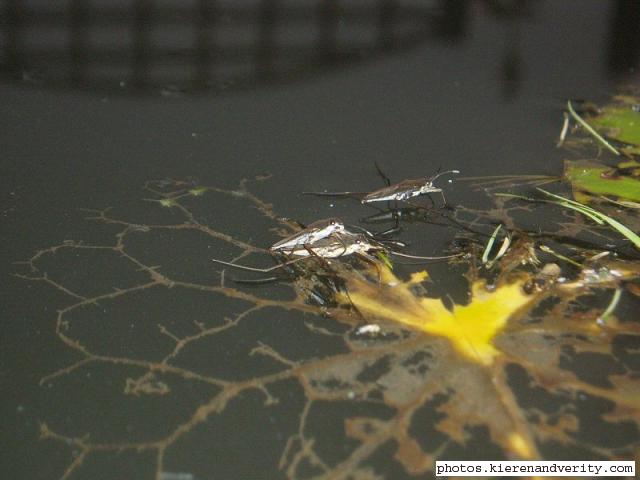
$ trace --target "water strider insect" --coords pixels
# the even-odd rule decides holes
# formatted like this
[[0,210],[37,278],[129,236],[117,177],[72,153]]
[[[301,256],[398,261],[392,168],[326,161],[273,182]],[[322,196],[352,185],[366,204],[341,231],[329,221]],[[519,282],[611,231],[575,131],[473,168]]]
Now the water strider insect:
[[[296,251],[304,256],[302,252],[304,245],[314,246],[318,241],[336,234],[354,234],[355,232],[349,231],[342,220],[335,218],[330,218],[311,223],[303,229],[277,242],[268,249],[272,253],[280,253],[288,255],[296,255]],[[387,234],[387,232],[377,233],[373,233],[359,226],[352,225],[348,227],[357,230],[372,239],[375,239],[381,243],[404,247],[404,243],[392,240],[382,240],[378,238]]]
[[[308,258],[316,258],[320,260],[333,259],[354,255],[373,263],[378,260],[369,252],[380,252],[413,259],[430,260],[441,260],[456,257],[460,254],[433,257],[409,255],[392,250],[385,245],[385,241],[377,241],[370,232],[358,233],[347,230],[341,222],[337,221],[333,227],[338,224],[342,225],[341,229],[327,233],[330,223],[322,220],[324,227],[317,231],[312,242],[310,232],[301,235],[304,231],[309,229],[313,224],[297,234],[298,242],[293,242],[293,236],[276,243],[269,249],[270,253],[283,256],[286,260],[276,265],[266,268],[257,268],[240,265],[212,258],[214,262],[246,270],[267,273]],[[286,248],[273,248],[283,242],[289,246]],[[394,244],[401,244],[397,242],[390,242]],[[321,236],[319,232],[323,232]]]
[[303,194],[322,196],[350,196],[361,197],[361,203],[368,204],[385,201],[406,201],[412,198],[430,193],[441,193],[445,205],[447,203],[442,189],[434,185],[434,181],[439,177],[446,174],[458,174],[460,170],[450,170],[438,173],[432,176],[413,179],[409,179],[393,184],[389,180],[376,164],[377,171],[383,178],[388,185],[368,193],[356,192],[303,192]]
[[288,253],[306,244],[312,244],[337,232],[345,232],[345,226],[343,222],[336,218],[329,218],[311,223],[307,227],[296,233],[273,244],[269,249],[273,253]]
[[[346,230],[343,223],[342,228],[329,233],[325,229],[322,236],[318,233],[311,239],[309,232],[304,233],[306,229],[291,237],[286,238],[270,247],[269,252],[277,256],[283,256],[286,260],[272,267],[264,268],[259,268],[244,266],[212,258],[214,262],[246,270],[266,273],[311,257],[322,259],[331,259],[356,254],[364,255],[370,250],[383,248],[381,244],[371,239],[364,233],[354,233]],[[280,246],[285,241],[286,248]]]
[[447,203],[441,188],[435,186],[433,182],[439,177],[445,174],[456,174],[461,173],[457,170],[450,170],[438,173],[434,176],[415,179],[407,179],[395,184],[392,184],[369,193],[362,198],[361,202],[364,204],[383,201],[405,201],[415,197],[431,193],[440,193],[445,204]]
[[369,251],[378,251],[386,249],[382,243],[375,240],[365,233],[356,233],[346,230],[339,233],[335,233],[327,237],[320,239],[314,243],[304,245],[292,251],[290,255],[303,257],[316,256],[323,259],[332,259],[352,255],[367,257]]

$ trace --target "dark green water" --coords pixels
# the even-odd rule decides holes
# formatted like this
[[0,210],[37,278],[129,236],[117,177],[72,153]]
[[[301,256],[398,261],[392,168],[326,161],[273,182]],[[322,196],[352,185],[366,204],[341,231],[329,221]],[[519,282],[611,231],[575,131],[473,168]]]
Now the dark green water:
[[[3,392],[0,467],[3,478],[144,479],[181,480],[239,478],[411,478],[397,458],[393,440],[367,448],[345,432],[345,419],[363,416],[383,420],[397,413],[372,390],[354,403],[350,388],[321,387],[321,365],[308,376],[296,370],[304,363],[354,352],[349,327],[315,315],[268,307],[252,314],[250,302],[187,286],[156,285],[142,290],[151,274],[112,250],[125,224],[86,221],[87,209],[112,208],[113,217],[135,225],[183,224],[189,218],[145,200],[154,196],[142,188],[148,180],[186,179],[193,184],[235,190],[241,179],[269,173],[272,177],[247,189],[272,206],[277,215],[305,223],[335,215],[353,222],[372,212],[355,202],[302,196],[300,191],[329,190],[367,191],[381,185],[373,164],[377,162],[395,181],[455,168],[469,176],[515,173],[558,175],[567,152],[555,148],[566,98],[604,99],[620,85],[636,80],[640,51],[634,2],[571,1],[503,2],[333,2],[321,9],[318,2],[239,2],[236,7],[202,2],[191,10],[178,2],[119,2],[103,13],[75,1],[68,11],[36,2],[5,2],[1,26],[0,137],[2,248],[0,386]],[[161,265],[159,272],[185,284],[212,285],[220,279],[209,258],[230,258],[241,251],[227,242],[192,230],[126,231],[127,250],[147,267]],[[261,215],[246,198],[209,192],[186,203],[201,224],[262,248],[276,241],[275,222]],[[447,441],[435,428],[444,394],[417,409],[411,429],[423,451],[451,458],[499,459],[505,456],[482,425],[469,425],[467,442]],[[450,230],[422,224],[405,229],[415,253],[436,255],[453,239]],[[547,443],[539,447],[545,458],[603,459],[605,446],[579,441],[562,451]],[[624,457],[639,440],[635,423],[621,421],[616,430],[600,425]],[[68,240],[74,243],[36,261],[47,277],[29,281],[11,274],[31,272],[16,263]],[[291,296],[287,286],[240,289],[267,300]],[[447,186],[447,197],[454,205],[472,201],[464,183]],[[421,365],[441,347],[437,344],[408,352],[405,360]],[[611,405],[590,398],[580,415],[607,412]],[[390,372],[382,364],[361,383],[374,383]],[[312,401],[303,389],[303,379],[319,382]],[[623,367],[603,361],[597,365],[609,374]],[[365,369],[355,360],[342,366],[347,371]],[[512,369],[513,383],[524,382],[526,374]],[[174,370],[157,370],[168,354]],[[79,346],[93,354],[85,365]],[[59,310],[90,300],[59,317]],[[141,377],[146,390],[130,390]],[[271,353],[255,353],[259,345],[268,345]],[[638,336],[619,348],[632,350]],[[219,395],[234,382],[242,388]]]

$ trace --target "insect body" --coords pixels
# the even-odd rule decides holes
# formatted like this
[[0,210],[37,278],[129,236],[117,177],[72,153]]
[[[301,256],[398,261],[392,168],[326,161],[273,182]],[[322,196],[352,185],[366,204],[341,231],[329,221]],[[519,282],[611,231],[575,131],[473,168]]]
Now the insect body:
[[[376,257],[370,254],[380,252],[407,258],[426,260],[441,260],[456,257],[460,254],[432,257],[408,255],[390,249],[383,240],[377,241],[370,233],[357,233],[347,230],[341,222],[337,221],[333,224],[329,221],[321,221],[320,225],[325,225],[314,232],[307,232],[302,236],[298,236],[298,241],[294,242],[292,237],[277,243],[270,248],[270,252],[279,257],[285,257],[279,264],[266,268],[255,268],[215,259],[211,260],[217,263],[251,271],[267,273],[309,258],[315,258],[320,260],[333,259],[354,255],[370,262],[376,262]],[[305,243],[303,238],[309,239],[314,234],[313,240]],[[288,246],[287,248],[277,247],[282,242]],[[329,233],[329,225],[333,225],[334,230]],[[300,234],[314,225],[312,224]],[[398,244],[402,246],[401,242],[392,242]],[[342,227],[335,227],[339,223]]]
[[345,225],[341,220],[334,218],[319,220],[309,225],[302,230],[292,235],[273,244],[269,249],[272,253],[291,253],[295,250],[301,248],[305,245],[313,244],[320,240],[330,236],[335,233],[345,232]]
[[458,174],[459,170],[452,170],[441,172],[431,177],[404,180],[398,183],[387,186],[369,193],[364,196],[361,201],[364,204],[383,201],[405,201],[418,196],[430,193],[441,193],[443,199],[446,203],[442,189],[434,185],[433,181],[442,175],[450,173]]
[[350,196],[360,198],[362,204],[370,204],[375,202],[390,201],[406,201],[412,198],[430,193],[440,193],[446,205],[446,201],[442,189],[434,185],[434,181],[439,177],[445,174],[456,174],[461,173],[457,170],[451,170],[438,173],[434,176],[415,179],[408,179],[395,184],[392,184],[376,165],[380,174],[385,179],[387,186],[368,193],[356,192],[303,192],[303,194],[321,196]]
[[[306,259],[312,257],[323,260],[353,255],[367,256],[366,252],[373,250],[384,250],[383,245],[363,233],[354,233],[346,230],[341,222],[337,221],[342,227],[329,233],[325,230],[320,229],[316,231],[313,240],[305,243],[303,239],[309,239],[310,232],[306,232],[303,236],[299,236],[298,241],[294,242],[292,236],[273,245],[269,250],[275,256],[285,258],[279,264],[266,268],[257,268],[240,265],[212,258],[214,262],[246,270],[266,273]],[[327,228],[331,224],[331,220],[320,223]],[[311,224],[307,229],[301,231],[298,235],[303,233],[315,224]],[[283,242],[287,247],[278,246]],[[319,232],[323,232],[321,237]]]
[[293,249],[288,253],[293,256],[307,257],[308,256],[316,256],[325,259],[337,258],[352,255],[365,255],[368,251],[375,250],[383,250],[384,247],[364,233],[355,233],[345,230],[341,232],[336,232],[324,238],[319,239],[311,244],[305,244]]

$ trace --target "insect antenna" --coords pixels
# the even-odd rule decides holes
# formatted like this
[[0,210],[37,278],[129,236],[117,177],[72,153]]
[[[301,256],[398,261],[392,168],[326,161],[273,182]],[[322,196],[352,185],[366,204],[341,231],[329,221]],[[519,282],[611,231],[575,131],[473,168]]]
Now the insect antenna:
[[310,195],[322,197],[351,197],[356,199],[360,199],[368,194],[368,192],[352,192],[348,191],[340,192],[312,192],[306,191],[300,193],[303,195]]
[[354,230],[357,230],[363,233],[370,238],[374,239],[378,241],[383,241],[378,237],[385,237],[399,232],[399,228],[393,227],[389,229],[379,232],[372,232],[365,228],[358,225],[349,224],[348,227]]
[[[426,181],[428,186],[433,186],[433,182],[439,177],[446,174],[458,174],[461,172],[458,170],[449,170],[447,171],[439,172],[435,174],[435,175],[431,177],[427,177]],[[447,202],[443,192],[442,189],[438,189],[440,194],[441,194],[443,200],[444,206],[444,207],[448,207],[448,202]],[[431,200],[432,202],[435,207],[435,204],[431,198]]]
[[396,247],[403,248],[404,248],[408,245],[406,243],[399,241],[393,240],[377,239],[378,242],[384,246],[388,245],[392,245]]
[[434,180],[443,175],[448,174],[458,174],[461,172],[458,170],[448,170],[446,171],[445,171],[437,173],[433,176],[428,178],[429,183],[433,183]]

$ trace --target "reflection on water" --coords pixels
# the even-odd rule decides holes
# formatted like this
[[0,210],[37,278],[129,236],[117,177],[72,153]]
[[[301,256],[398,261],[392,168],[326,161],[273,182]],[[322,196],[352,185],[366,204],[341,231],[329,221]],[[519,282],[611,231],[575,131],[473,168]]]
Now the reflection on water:
[[[483,13],[503,23],[504,47],[498,73],[506,98],[516,94],[523,72],[520,48],[520,24],[535,19],[538,3],[527,0],[470,2],[463,0],[433,0],[425,2],[402,0],[373,0],[359,1],[313,0],[298,1],[268,0],[220,1],[204,0],[193,2],[138,0],[115,2],[89,2],[81,0],[58,2],[7,0],[4,4],[0,56],[0,64],[5,77],[40,84],[97,89],[102,91],[131,92],[159,91],[166,95],[252,86],[311,75],[431,41],[459,42],[467,36],[472,25],[469,11],[475,5]],[[613,72],[625,72],[638,62],[637,1],[610,2],[613,10],[608,68]]]
[[16,75],[34,76],[44,82],[78,86],[87,85],[101,89],[116,89],[122,84],[136,90],[165,89],[198,91],[280,80],[353,62],[374,54],[407,47],[434,36],[450,38],[462,35],[465,31],[459,26],[468,6],[462,2],[405,2],[393,0],[356,2],[320,1],[206,1],[190,2],[141,0],[124,2],[31,2],[14,0],[7,2],[5,9],[3,64],[6,72]]
[[637,25],[640,25],[640,4],[632,0],[616,0],[613,7],[608,55],[608,66],[609,71],[615,74],[624,74],[631,70],[636,69],[640,60],[640,30]]

